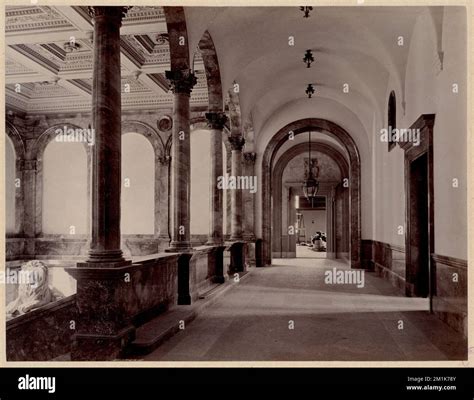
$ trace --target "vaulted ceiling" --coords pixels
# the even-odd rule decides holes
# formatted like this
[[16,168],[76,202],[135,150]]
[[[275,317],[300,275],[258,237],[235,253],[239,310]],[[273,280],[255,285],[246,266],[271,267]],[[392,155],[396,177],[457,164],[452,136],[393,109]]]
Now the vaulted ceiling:
[[[405,87],[404,83],[411,36],[418,17],[423,13],[431,14],[434,24],[434,37],[440,21],[435,7],[315,7],[307,19],[297,7],[184,7],[189,53],[199,82],[191,94],[191,106],[197,109],[207,109],[208,94],[205,70],[198,44],[205,34],[209,33],[215,46],[224,98],[235,81],[239,84],[238,100],[240,104],[241,127],[252,129],[255,135],[248,140],[261,147],[276,130],[295,119],[313,117],[328,118],[349,128],[359,146],[369,148],[374,120],[383,121],[388,89],[396,90],[399,101],[403,103]],[[86,7],[10,6],[6,8],[6,101],[9,108],[31,114],[73,111],[89,111],[91,107],[92,49],[92,22]],[[165,15],[162,7],[143,7],[133,6],[125,18],[121,29],[122,101],[124,110],[172,108],[172,98],[163,72],[171,67]],[[306,49],[311,49],[316,60],[311,67],[307,69],[302,59]],[[306,97],[305,90],[308,83],[313,83],[317,91],[311,100]],[[349,88],[348,94],[343,90],[345,83]],[[76,44],[71,52],[71,40]]]
[[[240,85],[239,97],[243,124],[249,119],[261,141],[266,131],[275,132],[274,121],[278,120],[279,125],[276,129],[297,118],[316,117],[324,118],[322,111],[328,108],[347,121],[355,118],[366,135],[371,131],[374,119],[383,122],[388,88],[394,89],[402,102],[404,94],[404,80],[412,33],[419,14],[432,12],[429,7],[313,7],[309,18],[305,18],[298,7],[185,7],[186,20],[190,45],[192,50],[205,30],[212,35],[219,61],[223,89],[228,90],[235,81]],[[303,58],[306,49],[312,49],[315,60],[310,68],[306,68]],[[313,82],[316,92],[312,99],[307,98],[305,91],[307,84]],[[347,83],[350,91],[345,93],[342,86]],[[290,38],[294,38],[294,45],[290,45]],[[360,129],[353,124],[354,131]],[[367,142],[370,138],[360,139]]]

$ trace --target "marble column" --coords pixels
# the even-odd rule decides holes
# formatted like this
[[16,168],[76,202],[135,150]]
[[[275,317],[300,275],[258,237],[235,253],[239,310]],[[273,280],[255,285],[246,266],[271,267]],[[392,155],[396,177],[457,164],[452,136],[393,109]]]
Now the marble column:
[[197,82],[195,75],[189,70],[173,70],[171,71],[166,71],[166,78],[170,81],[171,89],[174,94],[173,117],[171,172],[171,197],[173,208],[171,211],[172,218],[171,235],[171,239],[169,251],[184,252],[192,250],[190,239],[190,94],[193,87]]
[[88,263],[123,263],[124,260],[120,246],[121,237],[120,230],[121,204],[120,200],[121,190],[121,77],[120,54],[120,29],[122,16],[126,9],[122,7],[104,7],[89,7],[94,20],[93,71],[92,100],[92,119],[95,136],[95,144],[93,149],[92,188],[92,235]]
[[[88,8],[94,20],[94,58],[92,100],[92,115],[95,138],[92,159],[92,227],[91,245],[88,261],[77,263],[77,268],[66,268],[67,272],[75,278],[77,283],[76,304],[78,310],[74,338],[71,351],[71,360],[113,360],[122,357],[125,349],[134,338],[135,328],[131,322],[133,307],[129,306],[134,294],[133,276],[136,267],[129,261],[124,260],[120,246],[120,216],[121,162],[121,87],[120,64],[120,29],[122,17],[128,7],[100,6]],[[130,281],[126,281],[123,277],[129,277]]]
[[37,207],[42,205],[37,203],[37,177],[40,164],[37,160],[29,159],[21,159],[16,162],[17,173],[16,178],[20,179],[21,190],[17,191],[16,200],[16,222],[19,232],[23,234],[25,238],[25,246],[23,253],[26,255],[34,256],[35,252],[35,238],[38,233],[38,224],[37,222],[38,216],[41,217],[41,210]]
[[170,164],[171,158],[167,155],[160,155],[155,161],[155,183],[156,187],[155,194],[155,235],[158,235],[160,242],[159,251],[162,251],[168,247],[170,239],[169,214],[170,207],[169,194],[170,187],[169,183],[171,167]]
[[[242,218],[243,212],[243,204],[242,189],[231,190],[231,235],[230,240],[235,241],[243,240]],[[228,138],[231,145],[231,176],[237,179],[242,175],[242,150],[246,140],[240,136],[234,136],[232,135]]]
[[335,200],[335,189],[331,188],[327,196],[326,212],[327,220],[327,258],[333,259],[336,257],[335,244],[336,239],[335,234],[335,222],[334,218]]
[[223,245],[223,188],[218,187],[218,178],[223,175],[223,151],[222,132],[227,118],[225,114],[221,112],[213,112],[205,114],[210,128],[211,142],[210,151],[211,157],[210,180],[210,227],[207,245]]
[[[256,193],[253,193],[249,190],[245,190],[243,194],[243,207],[244,211],[243,222],[243,236],[245,240],[250,241],[255,241],[255,231],[254,227],[255,217],[255,199]],[[243,152],[244,164],[244,175],[249,177],[249,178],[253,179],[255,175],[255,170],[256,152]],[[258,190],[258,186],[256,189]]]

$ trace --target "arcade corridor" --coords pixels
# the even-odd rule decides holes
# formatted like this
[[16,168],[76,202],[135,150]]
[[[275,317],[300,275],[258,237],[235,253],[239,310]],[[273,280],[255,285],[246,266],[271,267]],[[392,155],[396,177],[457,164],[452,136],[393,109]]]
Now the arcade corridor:
[[[365,287],[359,289],[354,285],[328,285],[324,283],[324,272],[335,267],[339,270],[347,268],[344,263],[335,260],[313,259],[279,259],[271,267],[255,269],[234,288],[206,310],[183,331],[173,337],[143,359],[150,361],[295,361],[328,361],[433,360],[462,359],[466,346],[458,341],[454,331],[436,317],[428,313],[428,299],[400,297],[391,285],[370,272],[365,272]],[[403,329],[398,329],[399,321],[403,321]],[[295,329],[289,329],[292,320]]]

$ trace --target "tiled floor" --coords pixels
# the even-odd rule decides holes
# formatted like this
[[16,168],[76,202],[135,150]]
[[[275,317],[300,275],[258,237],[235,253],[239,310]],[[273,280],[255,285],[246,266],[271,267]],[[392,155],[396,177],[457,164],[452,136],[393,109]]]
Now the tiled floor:
[[333,361],[452,360],[464,359],[467,344],[460,341],[454,331],[428,312],[428,300],[402,297],[387,283],[373,273],[365,273],[365,286],[359,289],[354,285],[330,285],[325,283],[325,271],[335,269],[349,269],[346,265],[338,261],[325,259],[287,259],[276,261],[273,266],[255,270],[233,289],[206,309],[199,317],[182,331],[143,359],[148,360],[177,360],[200,361],[214,360],[235,361]]

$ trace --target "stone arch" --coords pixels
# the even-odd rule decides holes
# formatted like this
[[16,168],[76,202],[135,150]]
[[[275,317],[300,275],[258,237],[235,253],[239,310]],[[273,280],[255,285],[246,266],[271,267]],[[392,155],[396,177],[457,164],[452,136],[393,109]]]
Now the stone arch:
[[271,264],[272,223],[272,200],[271,196],[272,190],[273,171],[272,167],[274,158],[278,150],[288,138],[290,130],[296,135],[310,130],[317,131],[328,134],[336,139],[345,149],[349,158],[349,167],[350,174],[349,178],[350,200],[349,204],[350,210],[350,260],[352,268],[360,268],[361,236],[361,168],[359,152],[354,141],[347,131],[338,125],[328,120],[316,118],[307,118],[290,123],[283,127],[272,137],[265,150],[262,159],[262,218],[263,256],[264,264]]
[[[183,7],[163,7],[166,21],[169,38],[170,58],[171,70],[190,70],[190,58],[189,53],[188,38],[185,15]],[[180,45],[180,39],[184,39],[184,45]]]
[[229,93],[228,100],[229,116],[229,120],[230,134],[234,136],[242,136],[242,128],[241,111],[239,97],[238,93],[235,92],[234,89],[230,89],[228,93]]
[[[24,173],[26,153],[26,148],[25,143],[16,127],[9,121],[6,121],[6,133],[13,146],[15,159],[15,179],[19,179],[23,183],[25,177]],[[24,217],[25,213],[24,202],[24,184],[21,184],[20,189],[15,191],[15,196],[14,205],[15,209],[14,213],[15,223],[14,234],[22,233],[24,229]]]
[[169,135],[167,141],[165,142],[158,131],[148,124],[137,120],[128,120],[122,122],[122,135],[129,133],[137,133],[143,135],[150,143],[154,151],[154,163],[155,167],[154,172],[154,198],[155,202],[154,229],[154,236],[167,238],[168,234],[168,217],[169,209],[162,206],[163,200],[163,195],[166,194],[167,201],[169,201],[169,181],[169,169],[170,149],[168,146],[171,140],[171,135]]
[[223,110],[223,100],[221,78],[219,65],[216,50],[210,33],[206,29],[198,45],[199,49],[201,53],[205,69],[207,81],[209,105],[209,112],[218,112]]
[[[37,212],[35,216],[35,226],[34,230],[36,235],[42,234],[43,229],[42,225],[43,213],[43,165],[42,161],[45,150],[49,143],[59,134],[57,130],[59,129],[64,130],[64,127],[75,129],[85,129],[77,125],[66,122],[65,123],[55,124],[44,131],[36,140],[33,146],[27,153],[27,158],[36,163],[36,190],[35,194],[36,208]],[[91,147],[87,143],[83,143],[87,156],[87,174],[88,180],[87,184],[88,190],[87,197],[90,198],[91,166],[91,160],[92,154]],[[90,220],[90,206],[88,201],[87,218],[89,224]],[[89,225],[86,230],[89,231]]]
[[149,141],[153,148],[155,153],[155,157],[163,157],[165,154],[165,144],[159,133],[154,128],[147,124],[143,122],[135,120],[128,120],[122,122],[122,135],[126,133],[138,133],[144,136]]
[[[59,129],[63,130],[64,127],[68,128],[77,129],[85,129],[77,125],[66,122],[64,123],[54,125],[45,130],[37,139],[33,147],[30,151],[30,159],[35,159],[39,161],[42,159],[45,150],[48,144],[59,134],[57,131]],[[88,155],[90,155],[91,150],[91,146],[86,143],[84,143],[85,148]]]
[[[274,184],[272,187],[272,191],[273,201],[272,206],[273,210],[282,210],[283,203],[282,194],[283,183],[282,179],[285,168],[290,161],[298,155],[306,153],[308,150],[308,143],[301,143],[292,147],[279,157],[274,168]],[[344,156],[335,148],[329,144],[316,141],[312,141],[312,150],[325,154],[335,161],[340,171],[342,177],[349,177],[349,166]],[[281,236],[283,233],[283,221],[279,217],[282,215],[274,213],[273,218],[273,225],[272,225],[275,236]]]
[[15,155],[17,160],[21,160],[25,159],[26,155],[26,151],[25,144],[19,132],[15,126],[10,122],[6,120],[6,132],[8,136],[11,140],[15,151]]

